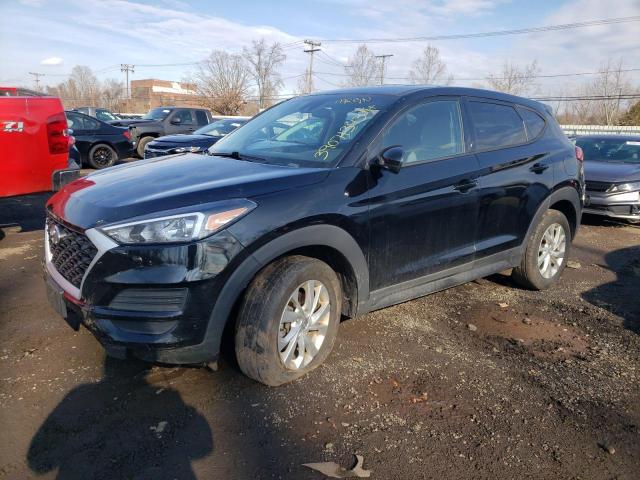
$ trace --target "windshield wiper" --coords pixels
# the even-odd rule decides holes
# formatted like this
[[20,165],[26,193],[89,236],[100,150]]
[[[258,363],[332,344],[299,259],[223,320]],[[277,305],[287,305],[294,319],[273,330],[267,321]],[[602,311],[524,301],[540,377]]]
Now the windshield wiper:
[[237,160],[260,161],[264,161],[264,159],[260,157],[241,154],[237,151],[231,152],[209,152],[209,155],[230,158]]

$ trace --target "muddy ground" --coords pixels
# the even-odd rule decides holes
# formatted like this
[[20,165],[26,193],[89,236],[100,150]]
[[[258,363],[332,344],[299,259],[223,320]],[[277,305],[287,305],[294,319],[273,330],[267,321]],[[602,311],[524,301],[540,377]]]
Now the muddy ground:
[[106,359],[100,346],[86,331],[74,332],[47,306],[41,274],[42,240],[42,194],[0,202],[0,336],[0,478],[209,479],[319,479],[323,476],[300,465],[307,462],[336,461],[348,467],[355,452],[364,456],[364,466],[375,479],[545,478],[552,479],[636,479],[640,466],[640,227],[587,218],[576,239],[571,264],[557,287],[545,292],[525,291],[514,286],[507,275],[500,274],[342,323],[335,349],[324,366],[295,383],[277,388],[266,388],[243,377],[227,354],[216,373],[202,368],[157,367],[138,362]]

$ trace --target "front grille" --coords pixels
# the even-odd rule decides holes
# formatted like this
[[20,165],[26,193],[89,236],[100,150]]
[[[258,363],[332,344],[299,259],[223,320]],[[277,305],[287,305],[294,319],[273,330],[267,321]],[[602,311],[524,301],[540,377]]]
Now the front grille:
[[144,158],[153,158],[162,156],[169,155],[169,151],[167,150],[153,149],[147,147],[144,151]]
[[50,218],[47,218],[47,239],[51,256],[51,261],[57,271],[68,281],[77,288],[80,288],[82,280],[87,269],[98,251],[92,242],[83,234],[77,232]]
[[587,181],[586,184],[586,189],[587,191],[598,192],[604,192],[608,191],[611,186],[612,188],[612,183],[603,182]]

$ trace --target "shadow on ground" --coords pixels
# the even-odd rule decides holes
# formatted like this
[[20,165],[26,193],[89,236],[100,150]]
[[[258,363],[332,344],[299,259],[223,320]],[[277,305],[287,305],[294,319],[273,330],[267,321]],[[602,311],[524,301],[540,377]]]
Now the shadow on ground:
[[45,218],[45,204],[52,194],[52,191],[4,198],[0,198],[0,240],[4,239],[5,233],[1,231],[5,228],[19,227],[21,232],[29,232],[43,229]]
[[616,274],[617,278],[613,281],[598,286],[583,293],[582,297],[591,304],[601,307],[622,318],[625,327],[634,332],[640,334],[640,303],[639,299],[640,291],[640,244],[634,246],[613,251],[605,255],[605,266]]

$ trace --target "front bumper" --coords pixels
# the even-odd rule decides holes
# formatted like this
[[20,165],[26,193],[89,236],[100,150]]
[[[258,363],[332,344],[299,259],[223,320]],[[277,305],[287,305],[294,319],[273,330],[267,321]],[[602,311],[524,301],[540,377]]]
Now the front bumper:
[[63,169],[54,171],[52,174],[52,191],[58,191],[67,184],[79,178],[80,176],[80,171],[79,166],[75,168]]
[[629,192],[610,194],[599,192],[587,191],[587,201],[583,210],[583,213],[607,216],[613,218],[638,221],[636,220],[640,220],[640,192]]
[[235,259],[243,248],[230,233],[223,231],[204,240],[187,244],[159,246],[124,246],[106,242],[106,246],[101,244],[95,230],[87,230],[85,233],[98,248],[98,252],[85,273],[79,287],[74,286],[60,274],[53,262],[48,242],[45,242],[45,281],[54,287],[49,289],[49,299],[56,310],[71,326],[84,325],[104,347],[109,355],[121,358],[128,356],[164,363],[188,364],[215,361],[218,354],[217,347],[207,344],[205,337],[215,302]]

